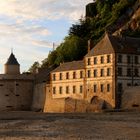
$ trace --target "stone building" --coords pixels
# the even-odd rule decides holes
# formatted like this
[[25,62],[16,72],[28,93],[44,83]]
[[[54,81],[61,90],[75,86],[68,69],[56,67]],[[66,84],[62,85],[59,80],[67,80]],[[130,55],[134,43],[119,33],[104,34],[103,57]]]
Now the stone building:
[[5,69],[4,74],[0,74],[0,111],[9,110],[30,110],[30,108],[32,104],[33,91],[34,77],[33,75],[24,74],[20,74],[20,66],[18,62],[13,53],[11,53],[10,58],[9,56],[8,60],[5,65]]
[[[107,32],[102,39],[97,45],[93,46],[89,43],[88,48],[92,48],[85,56],[83,60],[79,61],[74,61],[60,64],[57,68],[51,67],[47,69],[39,69],[37,73],[33,74],[20,74],[20,65],[12,52],[6,63],[4,68],[5,68],[4,74],[0,74],[0,111],[11,110],[29,110],[49,112],[90,112],[103,109],[111,109],[123,107],[124,109],[129,108],[139,108],[139,100],[140,94],[139,90],[140,84],[140,39],[136,38],[124,37],[109,35]],[[135,94],[132,94],[134,90]],[[130,99],[134,99],[133,101]]]
[[68,98],[83,100],[87,101],[91,104],[96,105],[100,105],[99,109],[108,108],[121,108],[121,97],[125,89],[131,86],[139,86],[140,84],[140,39],[127,37],[121,37],[110,35],[106,33],[103,39],[95,46],[87,54],[82,61],[75,61],[62,64],[57,68],[51,72],[51,76],[50,89],[51,98],[56,100],[57,99]]

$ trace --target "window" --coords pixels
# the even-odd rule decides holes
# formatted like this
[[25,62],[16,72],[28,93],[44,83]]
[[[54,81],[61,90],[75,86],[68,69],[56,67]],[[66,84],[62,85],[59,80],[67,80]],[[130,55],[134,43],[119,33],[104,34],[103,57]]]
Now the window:
[[101,64],[105,63],[104,62],[104,58],[105,57],[101,56]]
[[62,73],[60,73],[60,74],[59,77],[60,75],[60,80],[62,80]]
[[138,56],[135,56],[135,64],[138,64],[139,63],[138,58]]
[[94,64],[97,64],[97,57],[94,57]]
[[122,55],[118,55],[118,63],[122,63]]
[[56,78],[55,74],[53,74],[53,75],[53,79],[55,82]]
[[102,83],[100,88],[101,92],[105,91],[104,90],[104,85]]
[[131,86],[131,83],[127,83],[127,86]]
[[5,86],[2,84],[0,84],[0,87]]
[[83,71],[80,71],[80,78],[83,78]]
[[73,72],[73,79],[77,78],[76,77],[76,72]]
[[122,76],[122,68],[118,68],[118,76]]
[[107,84],[107,92],[110,92],[110,84]]
[[67,71],[66,75],[66,79],[69,79],[69,73]]
[[88,58],[88,65],[92,64],[91,63],[90,58]]
[[101,69],[100,74],[101,77],[104,76],[104,69]]
[[76,93],[76,86],[73,86],[73,93]]
[[94,77],[97,77],[97,70],[95,68],[93,75],[94,73]]
[[107,68],[107,76],[110,76],[111,74],[111,68]]
[[139,76],[139,71],[136,67],[134,70],[134,76],[137,77]]
[[95,94],[97,91],[97,86],[96,83],[93,87],[93,90]]
[[110,63],[111,62],[111,58],[110,55],[107,55],[107,63]]
[[118,92],[122,92],[123,86],[122,88],[122,83],[118,83]]
[[62,94],[62,86],[60,86],[59,89],[59,93]]
[[90,71],[91,70],[86,71],[88,72],[87,75],[87,76],[89,79],[91,75],[89,74],[91,74]]
[[138,86],[137,82],[136,84],[135,82],[134,86]]
[[130,64],[131,62],[131,56],[128,55],[127,58],[127,63]]
[[56,94],[56,87],[53,87],[53,94]]
[[84,92],[83,91],[83,86],[81,84],[80,89],[80,93]]
[[131,68],[128,68],[127,71],[127,76],[132,76],[132,72]]
[[66,86],[66,92],[68,95],[69,91],[69,86]]

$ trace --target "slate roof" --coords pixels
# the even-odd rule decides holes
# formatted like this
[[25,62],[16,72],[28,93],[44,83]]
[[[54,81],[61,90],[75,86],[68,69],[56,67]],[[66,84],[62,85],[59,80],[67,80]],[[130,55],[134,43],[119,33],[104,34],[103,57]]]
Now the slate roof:
[[67,71],[73,70],[84,69],[84,61],[73,61],[71,62],[67,62],[62,64],[52,71],[53,72]]
[[113,53],[125,53],[130,54],[128,53],[140,54],[140,38],[124,37],[119,37],[111,35],[110,36],[107,32],[106,34],[102,40],[94,46],[91,50],[85,57],[91,57],[89,56],[99,55]]
[[15,56],[12,52],[8,59],[6,63],[6,65],[19,65],[19,64],[16,58],[15,57]]

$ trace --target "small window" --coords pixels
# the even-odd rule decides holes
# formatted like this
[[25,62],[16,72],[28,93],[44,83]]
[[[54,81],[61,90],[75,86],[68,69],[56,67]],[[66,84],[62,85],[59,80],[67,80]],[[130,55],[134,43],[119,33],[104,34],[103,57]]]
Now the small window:
[[104,62],[104,58],[105,57],[101,56],[101,64],[105,63]]
[[139,63],[138,56],[135,56],[135,64],[138,64]]
[[121,94],[123,87],[122,83],[118,83],[118,92],[120,92]]
[[73,86],[73,93],[76,93],[76,86]]
[[97,57],[94,57],[94,64],[97,64]]
[[118,70],[118,76],[122,76],[122,68],[119,67]]
[[131,62],[131,56],[127,55],[127,63],[130,64]]
[[107,92],[110,92],[110,84],[107,84]]
[[12,108],[14,106],[5,106],[8,108]]
[[7,96],[9,96],[9,94],[4,95]]
[[97,78],[97,70],[95,69],[93,74],[95,78],[96,76]]
[[73,72],[73,79],[76,79],[76,72]]
[[17,94],[16,94],[17,97],[21,95]]
[[111,68],[107,68],[107,76],[110,76],[111,74]]
[[66,86],[66,92],[68,95],[69,91],[69,86]]
[[16,82],[16,86],[19,86],[18,82],[17,84]]
[[107,63],[110,63],[111,61],[111,56],[109,55],[107,55]]
[[55,82],[56,78],[55,74],[53,74],[53,75],[53,79]]
[[87,75],[88,78],[90,78],[91,74],[89,69],[87,72],[88,72]]
[[127,86],[131,86],[131,83],[127,83]]
[[2,84],[0,84],[0,87],[5,86]]
[[61,81],[62,79],[62,73],[60,73],[59,78]]
[[62,86],[60,86],[59,89],[59,93],[62,94]]
[[122,63],[122,55],[118,55],[118,63]]
[[83,71],[80,71],[80,78],[83,78]]
[[89,66],[90,64],[91,66],[91,61],[89,57],[87,62]]
[[53,87],[53,94],[56,94],[56,87]]
[[136,84],[135,82],[134,86],[138,86],[137,82]]
[[127,71],[127,75],[128,77],[132,76],[132,72],[131,68],[128,68]]
[[67,71],[66,75],[66,79],[69,79],[69,73]]
[[139,107],[139,105],[137,104],[133,104],[132,107]]
[[80,89],[80,93],[84,92],[83,91],[83,86],[81,84]]
[[102,89],[100,89],[102,93],[104,90],[104,85],[102,83],[100,88]]
[[104,69],[101,69],[100,74],[101,77],[105,76],[104,75]]
[[97,91],[97,86],[96,83],[93,87],[93,90],[95,94]]
[[134,70],[134,76],[137,77],[139,76],[139,71],[136,67]]

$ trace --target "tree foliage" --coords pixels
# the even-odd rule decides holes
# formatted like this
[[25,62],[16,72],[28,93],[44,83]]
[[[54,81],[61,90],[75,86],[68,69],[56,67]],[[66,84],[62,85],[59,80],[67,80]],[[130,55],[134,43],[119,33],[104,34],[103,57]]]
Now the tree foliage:
[[28,71],[32,73],[34,73],[36,70],[37,69],[41,66],[40,65],[38,61],[36,61],[36,63],[35,61],[31,67],[30,67]]
[[43,60],[42,63],[41,67],[48,67],[53,65],[58,66],[61,62],[65,62],[70,61],[83,59],[84,56],[87,52],[87,41],[91,38],[93,43],[94,41],[94,45],[101,39],[103,35],[106,30],[110,29],[114,29],[109,27],[111,26],[112,27],[118,25],[117,23],[118,19],[126,13],[128,9],[132,8],[133,4],[137,1],[135,0],[96,0],[96,3],[91,3],[86,6],[86,17],[79,20],[79,22],[74,24],[70,27],[68,36],[66,37],[65,38],[63,42],[54,50],[49,53],[48,57]]

